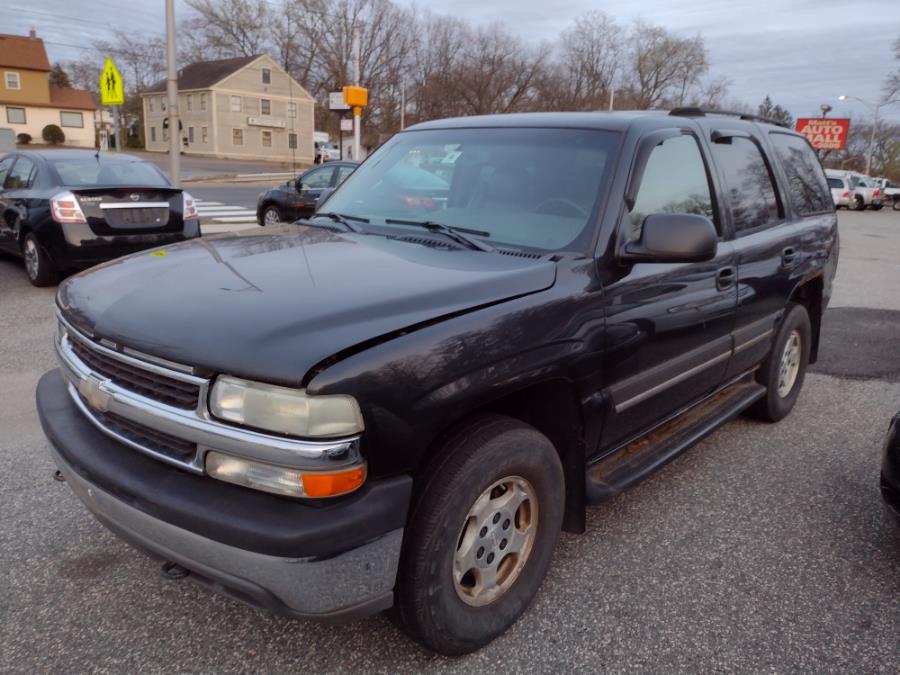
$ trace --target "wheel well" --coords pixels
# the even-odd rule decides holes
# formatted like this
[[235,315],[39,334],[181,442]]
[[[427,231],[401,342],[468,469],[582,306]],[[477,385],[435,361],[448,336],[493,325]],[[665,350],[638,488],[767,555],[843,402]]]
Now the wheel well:
[[[584,429],[578,396],[571,382],[563,378],[538,383],[505,395],[453,421],[448,430],[457,426],[473,415],[488,412],[502,414],[530,425],[546,436],[554,446],[562,461],[566,485],[566,499],[563,529],[569,532],[583,532],[585,517],[584,482],[585,478],[585,460]],[[429,451],[420,466],[419,471],[423,471],[432,458]],[[445,437],[443,432],[438,438]],[[437,441],[431,447],[437,446]]]
[[790,301],[803,305],[806,309],[810,319],[812,335],[809,362],[814,364],[817,360],[820,337],[822,314],[823,278],[819,276],[804,283],[796,288],[790,297]]

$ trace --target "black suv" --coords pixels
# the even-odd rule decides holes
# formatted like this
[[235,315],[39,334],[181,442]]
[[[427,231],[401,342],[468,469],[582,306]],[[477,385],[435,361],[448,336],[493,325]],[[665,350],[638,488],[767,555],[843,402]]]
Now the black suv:
[[320,618],[352,617],[396,607],[396,616],[414,638],[445,655],[472,651],[504,632],[525,610],[546,574],[560,530],[583,531],[586,506],[609,498],[660,466],[742,410],[774,423],[788,414],[798,398],[808,363],[816,360],[822,314],[829,300],[838,257],[837,223],[825,175],[804,137],[762,120],[684,109],[669,113],[572,113],[477,117],[420,124],[393,137],[359,167],[305,224],[209,237],[116,261],[71,278],[58,292],[60,367],[40,379],[36,401],[54,460],[73,490],[102,522],[126,539],[166,560],[165,569],[284,615]]

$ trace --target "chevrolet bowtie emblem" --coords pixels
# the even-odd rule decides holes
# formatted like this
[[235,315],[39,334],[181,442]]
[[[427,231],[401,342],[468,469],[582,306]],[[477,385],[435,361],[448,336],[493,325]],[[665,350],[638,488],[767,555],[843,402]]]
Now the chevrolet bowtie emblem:
[[78,391],[88,404],[93,408],[102,412],[107,411],[111,395],[101,389],[101,382],[97,379],[93,377],[89,377],[81,380],[78,386]]

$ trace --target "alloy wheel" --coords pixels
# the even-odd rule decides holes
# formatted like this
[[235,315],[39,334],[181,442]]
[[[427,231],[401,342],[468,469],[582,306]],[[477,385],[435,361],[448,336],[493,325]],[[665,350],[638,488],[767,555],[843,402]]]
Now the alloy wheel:
[[800,368],[801,353],[802,353],[800,333],[796,330],[792,331],[787,340],[782,354],[779,372],[778,385],[777,393],[782,399],[789,395],[796,381]]
[[268,208],[264,214],[264,225],[273,225],[278,224],[281,220],[280,216],[277,210],[273,208]]
[[39,252],[33,238],[29,237],[24,241],[23,252],[27,275],[33,280],[37,279],[40,272],[40,267]]

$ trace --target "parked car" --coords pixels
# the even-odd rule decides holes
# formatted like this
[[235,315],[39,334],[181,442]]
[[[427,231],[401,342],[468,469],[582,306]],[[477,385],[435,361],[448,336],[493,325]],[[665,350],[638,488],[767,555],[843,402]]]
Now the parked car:
[[307,171],[294,180],[261,193],[257,203],[257,222],[261,225],[272,225],[283,222],[292,222],[298,219],[309,217],[314,211],[320,196],[324,190],[335,187],[341,183],[352,173],[359,163],[354,161],[328,162],[327,166],[316,166]]
[[885,200],[885,203],[890,203],[893,210],[900,210],[900,185],[897,184],[891,181],[886,181],[884,187],[883,192]]
[[92,151],[66,150],[17,151],[0,157],[0,249],[22,257],[29,280],[38,287],[55,284],[60,272],[81,269],[136,251],[198,237],[200,232],[197,209],[191,195],[173,186],[157,166],[133,156],[103,154]]
[[[163,569],[279,613],[320,619],[351,618],[395,607],[398,620],[415,639],[444,655],[471,652],[503,633],[527,609],[548,569],[560,531],[583,532],[586,505],[605,501],[652,472],[743,410],[772,423],[787,417],[801,392],[807,365],[817,359],[822,315],[830,300],[838,256],[837,220],[822,167],[805,138],[780,125],[683,108],[672,112],[523,114],[451,119],[419,124],[390,138],[345,181],[307,223],[181,244],[72,277],[59,289],[58,368],[42,376],[36,403],[52,457],[72,489],[111,530],[167,561]],[[425,180],[418,162],[439,152],[451,157],[440,181]]]
[[893,419],[884,445],[883,460],[881,470],[880,486],[883,499],[888,512],[900,523],[900,412]]
[[837,177],[828,176],[827,180],[831,193],[835,208],[844,207],[848,207],[850,202],[850,196],[853,189],[847,178],[843,176]]
[[341,159],[341,152],[337,145],[326,141],[316,141],[314,144],[314,155],[316,164],[324,164],[324,163]]

